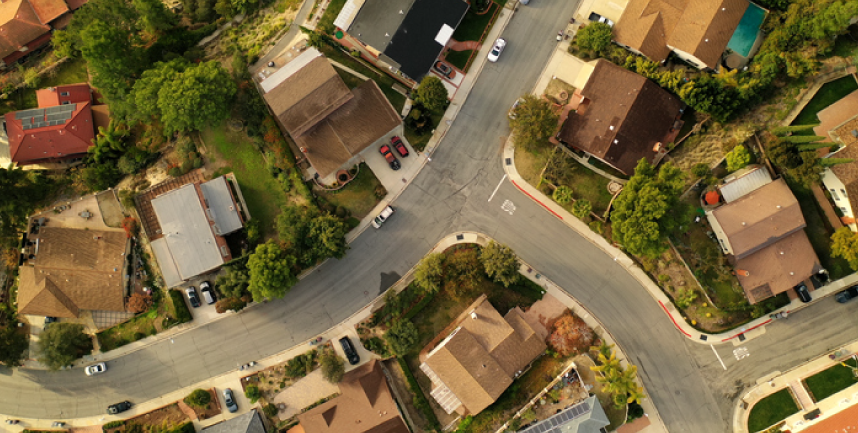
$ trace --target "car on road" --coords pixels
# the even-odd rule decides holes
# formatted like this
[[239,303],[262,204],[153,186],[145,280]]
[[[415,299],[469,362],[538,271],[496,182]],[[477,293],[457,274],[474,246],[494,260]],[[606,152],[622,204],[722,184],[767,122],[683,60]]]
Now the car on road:
[[807,287],[804,283],[802,283],[794,287],[794,289],[799,298],[802,302],[807,303],[811,301],[812,299]]
[[391,206],[387,206],[373,219],[371,224],[376,228],[381,228],[381,226],[395,211]]
[[208,281],[204,281],[200,283],[200,291],[207,304],[212,304],[216,302],[216,295],[212,286]]
[[117,414],[128,410],[133,406],[128,400],[108,406],[107,413],[110,414]]
[[201,304],[195,288],[194,286],[190,286],[185,289],[185,291],[188,297],[189,301],[193,308],[198,308]]
[[400,155],[404,158],[409,156],[409,152],[403,143],[399,136],[393,136],[391,139],[391,143]]
[[85,373],[87,376],[91,376],[103,373],[107,370],[106,365],[103,361],[99,363],[95,364],[85,367]]
[[447,78],[451,78],[455,76],[455,70],[450,66],[446,64],[441,61],[437,61],[433,66],[436,71],[443,76]]
[[498,38],[495,42],[492,48],[488,54],[488,60],[492,62],[497,62],[506,45],[506,41],[502,38]]
[[237,404],[235,402],[234,398],[233,393],[230,388],[225,388],[223,391],[224,403],[228,410],[232,413],[237,412],[238,408]]
[[858,297],[858,285],[850,287],[844,291],[838,292],[835,296],[835,300],[839,303],[845,303],[854,298]]
[[347,359],[351,365],[355,365],[359,363],[360,359],[350,339],[346,336],[347,337],[342,337],[339,341],[342,347]]
[[389,145],[382,145],[378,150],[388,163],[392,170],[400,170],[401,166],[397,158],[393,154]]

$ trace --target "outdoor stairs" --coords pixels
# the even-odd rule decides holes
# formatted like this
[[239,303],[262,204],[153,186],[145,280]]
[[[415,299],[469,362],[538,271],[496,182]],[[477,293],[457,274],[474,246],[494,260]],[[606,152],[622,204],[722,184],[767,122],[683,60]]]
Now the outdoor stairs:
[[815,405],[815,404],[805,388],[802,384],[800,380],[794,380],[796,381],[789,382],[788,385],[791,390],[793,395],[803,410],[806,411],[812,409]]

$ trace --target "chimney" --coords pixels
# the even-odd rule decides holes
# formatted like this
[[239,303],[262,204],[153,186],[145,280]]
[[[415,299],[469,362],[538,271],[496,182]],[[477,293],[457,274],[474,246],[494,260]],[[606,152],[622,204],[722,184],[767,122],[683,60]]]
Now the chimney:
[[470,315],[472,319],[476,320],[478,316],[477,315],[475,312],[476,311],[472,311]]

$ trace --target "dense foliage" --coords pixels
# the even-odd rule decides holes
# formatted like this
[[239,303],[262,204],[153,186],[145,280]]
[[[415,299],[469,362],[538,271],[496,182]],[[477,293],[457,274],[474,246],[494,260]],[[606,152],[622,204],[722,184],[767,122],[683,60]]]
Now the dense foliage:
[[480,252],[480,259],[487,275],[496,282],[501,284],[506,288],[520,280],[519,268],[520,264],[514,252],[507,246],[491,240]]
[[79,324],[58,322],[50,325],[40,334],[38,345],[38,361],[53,370],[57,370],[65,366],[71,365],[73,361],[86,354],[92,349],[91,337],[84,333],[84,326]]
[[527,94],[522,97],[510,116],[509,123],[512,132],[515,145],[530,149],[546,141],[558,127],[558,115],[554,111],[548,101],[531,94]]
[[432,111],[441,111],[446,108],[448,101],[448,92],[442,81],[438,77],[431,75],[426,75],[421,81],[415,92],[415,102]]

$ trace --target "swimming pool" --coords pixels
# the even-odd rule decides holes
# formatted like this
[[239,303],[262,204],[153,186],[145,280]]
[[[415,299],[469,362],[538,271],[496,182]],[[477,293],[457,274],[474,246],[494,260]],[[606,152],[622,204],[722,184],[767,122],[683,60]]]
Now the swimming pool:
[[728,44],[728,48],[740,55],[746,57],[749,55],[756,39],[761,25],[766,15],[766,11],[753,3],[750,3]]

